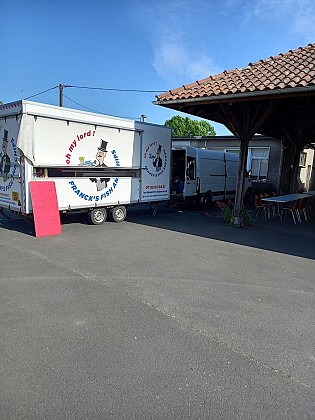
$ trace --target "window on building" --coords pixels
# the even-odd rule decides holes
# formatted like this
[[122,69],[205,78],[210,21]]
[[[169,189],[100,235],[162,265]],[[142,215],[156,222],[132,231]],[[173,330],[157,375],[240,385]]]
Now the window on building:
[[[268,164],[270,148],[266,147],[259,148],[259,147],[248,148],[247,168],[246,166],[246,170],[250,173],[251,179],[256,180],[266,180],[268,171]],[[226,149],[226,152],[239,153],[239,149],[235,148],[231,149]]]
[[306,152],[302,152],[301,154],[300,152],[300,159],[299,166],[304,167],[306,166],[307,153]]
[[248,166],[250,166],[249,170],[251,174],[251,178],[257,180],[267,180],[268,166],[269,154],[270,148],[250,148],[249,153]]

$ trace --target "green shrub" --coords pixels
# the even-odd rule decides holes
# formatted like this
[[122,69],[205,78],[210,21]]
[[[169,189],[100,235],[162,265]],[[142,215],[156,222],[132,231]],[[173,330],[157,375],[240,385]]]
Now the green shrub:
[[[217,201],[216,202],[217,207],[218,205],[219,211],[219,217],[227,224],[234,225],[234,219],[233,221],[234,213],[234,203],[230,200],[225,201],[227,202]],[[241,223],[241,227],[249,226],[253,226],[255,224],[255,220],[254,216],[251,211],[248,210],[244,208],[242,208],[240,212]]]

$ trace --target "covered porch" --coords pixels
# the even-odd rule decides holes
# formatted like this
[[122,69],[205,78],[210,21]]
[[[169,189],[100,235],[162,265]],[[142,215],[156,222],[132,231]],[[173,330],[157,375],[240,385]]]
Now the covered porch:
[[234,224],[239,226],[248,149],[249,143],[255,134],[260,134],[279,139],[284,143],[284,154],[282,162],[280,188],[283,193],[291,193],[296,191],[299,165],[301,153],[305,147],[313,147],[315,135],[315,43],[253,63],[244,68],[231,70],[158,95],[154,104],[172,109],[223,124],[236,136],[240,143],[240,155],[238,171],[237,190],[235,201],[235,211]]

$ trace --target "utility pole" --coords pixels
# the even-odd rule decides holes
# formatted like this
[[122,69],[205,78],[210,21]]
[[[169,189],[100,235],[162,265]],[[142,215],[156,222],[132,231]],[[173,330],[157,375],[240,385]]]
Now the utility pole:
[[63,90],[64,86],[63,84],[59,84],[59,106],[62,107],[63,107]]

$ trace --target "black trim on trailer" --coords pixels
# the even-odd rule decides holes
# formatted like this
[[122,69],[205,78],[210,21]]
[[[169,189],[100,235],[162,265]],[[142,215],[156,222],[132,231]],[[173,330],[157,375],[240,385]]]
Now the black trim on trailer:
[[35,177],[46,178],[58,178],[62,177],[66,178],[97,177],[124,177],[139,178],[141,174],[141,168],[134,168],[112,167],[107,167],[99,168],[94,166],[90,167],[56,167],[38,166],[34,166],[34,173]]

